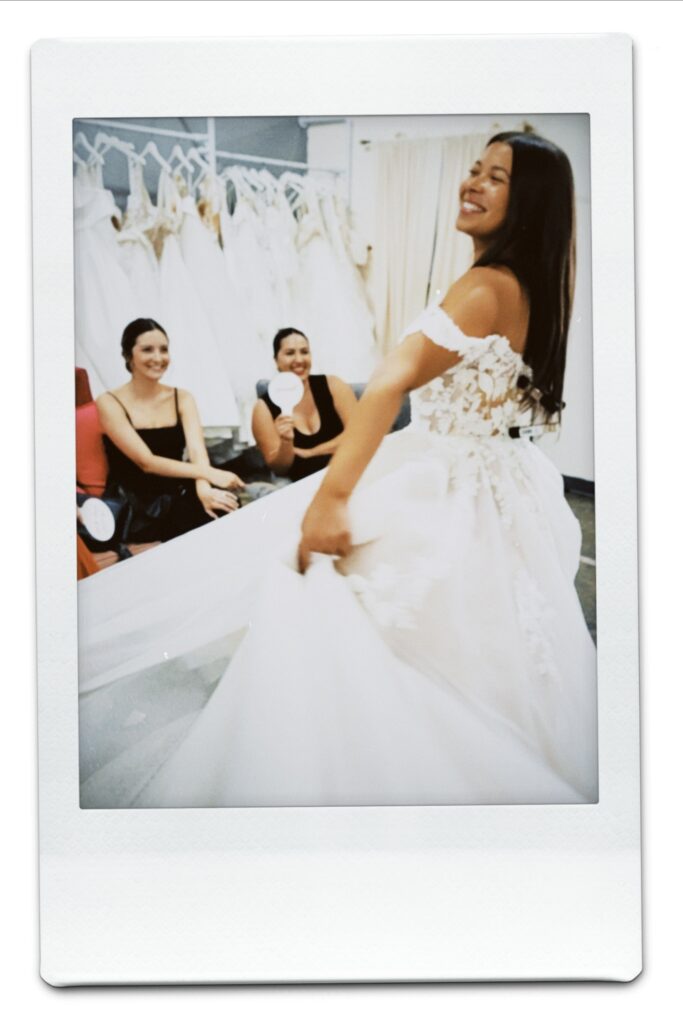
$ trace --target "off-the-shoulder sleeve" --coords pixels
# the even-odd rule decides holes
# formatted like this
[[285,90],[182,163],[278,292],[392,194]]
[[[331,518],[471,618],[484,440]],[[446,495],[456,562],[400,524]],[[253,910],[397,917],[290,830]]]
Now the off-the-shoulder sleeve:
[[481,351],[490,339],[469,337],[465,334],[440,306],[435,305],[427,308],[409,325],[403,333],[401,340],[409,335],[420,332],[436,344],[450,351],[464,354]]

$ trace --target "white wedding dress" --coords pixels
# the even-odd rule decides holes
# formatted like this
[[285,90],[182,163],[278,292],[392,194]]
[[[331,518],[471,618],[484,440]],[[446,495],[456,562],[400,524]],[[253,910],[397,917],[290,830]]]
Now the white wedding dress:
[[101,166],[83,167],[78,165],[74,182],[74,276],[75,298],[75,363],[87,370],[93,396],[124,383],[128,376],[121,353],[121,336],[125,325],[140,314],[136,295],[120,262],[118,235],[113,222],[121,216],[112,194],[103,188]]
[[272,339],[281,324],[276,295],[276,269],[271,257],[263,217],[262,200],[237,176],[237,201],[232,215],[229,219],[229,228],[226,236],[230,247],[229,266],[244,308],[250,311],[252,332],[244,344],[252,347],[248,354],[251,365],[259,365],[261,369],[253,384],[261,377],[268,377],[272,372]]
[[[580,551],[580,527],[564,499],[561,475],[531,441],[509,437],[509,427],[521,422],[516,382],[525,365],[504,337],[469,338],[435,305],[408,328],[463,356],[457,365],[413,394],[411,427],[385,438],[350,501],[353,553],[337,562],[319,555],[304,577],[294,567],[300,520],[323,474],[302,480],[220,521],[79,583],[82,793],[83,806],[238,806],[577,803],[597,800],[596,656],[573,584]],[[228,665],[207,701],[212,665]],[[164,661],[183,670],[163,686]]]
[[297,243],[301,270],[292,284],[292,306],[296,324],[309,338],[316,365],[320,372],[337,375],[348,382],[367,382],[376,365],[378,358],[372,318],[355,270],[351,268],[341,239],[331,240],[328,221],[332,224],[334,237],[338,226],[331,196],[316,192],[309,184],[300,201],[303,212],[298,226]]
[[159,265],[153,243],[158,221],[158,213],[151,201],[144,180],[143,165],[129,160],[129,193],[122,228],[118,235],[119,260],[128,278],[137,302],[135,318],[150,318],[163,322],[163,310],[161,305]]
[[[224,334],[231,367],[231,377],[240,411],[241,420],[240,439],[249,445],[254,443],[251,422],[256,395],[255,386],[258,379],[272,376],[273,366],[270,339],[261,321],[264,290],[258,293],[265,280],[260,268],[261,254],[250,227],[250,216],[234,218],[229,214],[224,182],[216,182],[215,207],[218,212],[222,242],[221,290],[224,297]],[[255,254],[258,258],[258,264],[248,262]],[[244,239],[243,230],[247,239],[246,252],[242,244]]]
[[159,262],[160,297],[163,316],[161,322],[168,334],[171,362],[165,381],[170,385],[189,389],[197,404],[201,423],[205,427],[235,427],[239,425],[240,417],[224,355],[214,333],[208,312],[182,254],[179,236],[188,218],[194,227],[194,214],[189,214],[176,181],[162,169],[159,179],[157,246],[163,245]]

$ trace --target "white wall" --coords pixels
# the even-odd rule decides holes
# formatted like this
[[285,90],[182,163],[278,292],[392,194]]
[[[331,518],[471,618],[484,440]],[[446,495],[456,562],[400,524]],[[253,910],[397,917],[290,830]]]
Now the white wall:
[[346,123],[314,125],[308,128],[308,160],[313,166],[348,168],[349,199],[356,229],[368,245],[374,245],[375,227],[376,150],[371,143],[393,139],[494,132],[519,128],[523,120],[528,121],[537,132],[559,145],[567,153],[574,171],[577,207],[577,277],[574,309],[570,331],[564,398],[566,402],[562,432],[539,442],[564,475],[594,481],[593,440],[593,391],[590,212],[590,145],[588,116],[579,114],[530,114],[523,118],[517,115],[468,116],[462,115],[441,115],[349,118]]

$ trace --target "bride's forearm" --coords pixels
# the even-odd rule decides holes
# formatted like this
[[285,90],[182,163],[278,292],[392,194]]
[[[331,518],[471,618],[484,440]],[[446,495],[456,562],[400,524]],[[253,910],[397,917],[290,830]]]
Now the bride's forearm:
[[393,382],[389,383],[378,381],[369,385],[352,414],[322,482],[319,493],[323,496],[345,499],[350,496],[359,479],[395,420],[405,395],[405,390]]
[[419,332],[411,335],[386,357],[376,370],[359,402],[355,407],[346,426],[339,446],[331,461],[318,493],[323,498],[347,500],[362,474],[397,417],[405,395],[453,367],[460,358],[457,354],[437,346]]

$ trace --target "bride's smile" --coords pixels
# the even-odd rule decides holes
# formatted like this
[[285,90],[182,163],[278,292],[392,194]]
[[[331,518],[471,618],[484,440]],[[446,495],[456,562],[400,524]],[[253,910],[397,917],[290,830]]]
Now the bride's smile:
[[475,241],[475,250],[482,251],[481,241],[492,238],[500,229],[506,220],[510,191],[510,183],[513,167],[513,156],[511,147],[505,143],[495,143],[487,147],[481,158],[474,163],[467,178],[460,187],[460,208],[456,223],[457,229],[471,236]]

